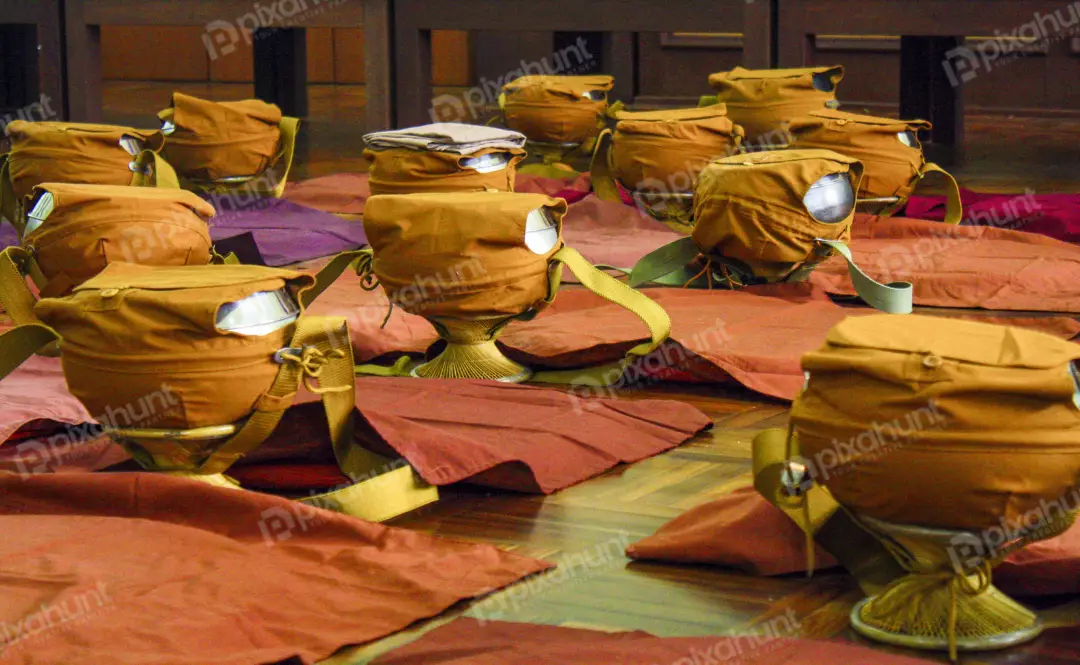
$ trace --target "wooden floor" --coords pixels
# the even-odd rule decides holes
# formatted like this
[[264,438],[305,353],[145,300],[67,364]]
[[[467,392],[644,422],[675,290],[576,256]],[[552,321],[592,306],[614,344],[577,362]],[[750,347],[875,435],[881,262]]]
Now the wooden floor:
[[[623,394],[625,399],[666,398],[691,402],[715,419],[715,428],[674,451],[605,474],[550,497],[515,495],[462,487],[448,489],[437,504],[397,520],[395,524],[452,538],[492,543],[517,552],[562,563],[566,571],[556,584],[540,576],[488,598],[455,608],[441,617],[374,644],[349,650],[327,661],[336,665],[363,663],[458,615],[604,629],[639,629],[666,636],[731,635],[793,609],[804,637],[861,641],[847,626],[847,614],[861,594],[845,574],[769,579],[714,568],[633,563],[615,553],[690,508],[749,483],[751,438],[763,428],[785,426],[788,406],[739,389],[668,386]],[[954,159],[953,171],[965,186],[990,191],[1080,192],[1080,122],[972,117],[968,129],[969,144]],[[336,172],[362,170],[363,90],[356,87],[312,86],[312,107],[294,172],[301,178]],[[1080,628],[1050,630],[1034,644],[1010,651],[962,658],[964,663],[1054,665],[1080,662]],[[172,84],[111,83],[106,90],[108,121],[150,126],[154,112],[167,105]],[[220,99],[239,98],[251,94],[250,86],[175,85],[188,93]],[[1056,598],[1045,603],[1053,607],[1074,599]]]

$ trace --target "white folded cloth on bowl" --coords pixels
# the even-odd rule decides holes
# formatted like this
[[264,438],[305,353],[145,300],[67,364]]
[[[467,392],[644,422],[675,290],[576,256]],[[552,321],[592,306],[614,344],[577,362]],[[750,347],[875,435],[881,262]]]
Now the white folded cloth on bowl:
[[463,155],[473,154],[481,150],[491,148],[514,149],[523,147],[527,138],[521,133],[501,128],[457,123],[437,123],[417,127],[370,133],[363,137],[368,148],[376,151],[397,148],[455,153]]

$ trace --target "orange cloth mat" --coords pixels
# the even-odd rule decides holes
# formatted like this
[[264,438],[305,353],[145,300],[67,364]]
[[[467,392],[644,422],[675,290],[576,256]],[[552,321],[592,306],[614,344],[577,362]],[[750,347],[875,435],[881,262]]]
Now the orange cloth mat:
[[[696,507],[664,525],[653,535],[629,546],[626,554],[634,559],[694,564],[709,564],[735,568],[755,574],[769,576],[806,571],[806,536],[793,521],[762,497],[750,486]],[[1030,596],[1080,593],[1080,523],[1060,536],[1031,544],[1011,556],[993,570],[993,583],[1008,594]],[[818,571],[838,566],[836,560],[818,547],[816,554]]]
[[[942,223],[901,218],[883,218],[861,215],[856,220],[850,245],[856,262],[870,276],[879,281],[911,281],[914,285],[915,304],[929,306],[1080,313],[1080,247],[1040,235],[990,227],[946,225]],[[812,273],[810,280],[834,294],[854,295],[846,264],[838,257],[828,261]]]
[[0,663],[78,663],[200,665],[251,665],[284,661],[314,664],[343,646],[377,639],[442,611],[463,599],[478,596],[550,567],[548,563],[504,552],[488,545],[457,542],[367,522],[256,493],[216,488],[194,481],[146,473],[114,474],[43,475],[26,478],[0,473],[0,650]]
[[[823,290],[804,283],[754,287],[739,291],[715,291],[651,288],[645,292],[664,307],[673,321],[672,341],[642,365],[653,378],[703,382],[724,382],[732,379],[752,390],[773,397],[791,400],[804,383],[799,358],[822,344],[829,329],[845,317],[876,313],[868,308],[845,308],[831,302]],[[567,368],[615,362],[634,344],[644,339],[646,331],[637,316],[581,288],[564,288],[551,306],[532,321],[511,323],[498,340],[514,360],[538,367]],[[310,309],[313,314],[347,317],[358,363],[402,353],[423,353],[438,337],[426,320],[395,307],[384,328],[389,302],[381,289],[363,291],[356,276],[348,273],[323,293]],[[978,320],[1034,328],[1069,340],[1080,334],[1080,323],[1066,317],[1000,319],[981,316]],[[584,395],[611,393],[583,388]]]
[[[694,406],[673,400],[582,400],[555,390],[485,381],[396,378],[369,378],[357,380],[358,437],[366,448],[394,457],[404,457],[424,479],[435,486],[463,482],[523,492],[551,493],[590,478],[620,463],[631,463],[673,448],[712,425],[712,421]],[[321,404],[310,404],[291,408],[287,420],[270,440],[228,473],[240,480],[267,486],[267,466],[248,468],[248,462],[265,462],[287,456],[296,460],[296,450],[306,450],[306,460],[329,462],[333,459]]]
[[[673,400],[588,400],[556,390],[483,381],[394,378],[362,378],[357,380],[357,435],[364,446],[395,458],[405,457],[427,481],[438,486],[462,481],[525,492],[550,493],[593,477],[618,464],[636,461],[676,447],[713,423],[696,407]],[[349,482],[337,468],[329,441],[323,408],[315,395],[302,391],[297,405],[290,409],[270,439],[228,472],[255,490],[297,490],[338,486]],[[125,451],[104,437],[80,436],[83,431],[95,435],[101,428],[85,424],[86,413],[64,385],[58,359],[41,359],[30,374],[41,382],[33,385],[33,393],[51,419],[75,425],[57,435],[0,445],[0,468],[22,474],[98,470],[127,459]],[[18,420],[42,418],[28,410]],[[7,381],[0,383],[0,397],[9,389]]]
[[789,617],[781,615],[778,620],[767,622],[758,635],[676,638],[660,638],[641,631],[612,633],[544,625],[506,622],[483,622],[465,617],[433,630],[414,642],[374,660],[372,665],[532,665],[543,664],[574,665],[703,665],[728,663],[742,665],[920,665],[933,661],[897,655],[856,645],[796,638]]
[[336,214],[359,215],[363,213],[366,201],[370,194],[368,173],[340,173],[287,184],[283,198],[298,204]]

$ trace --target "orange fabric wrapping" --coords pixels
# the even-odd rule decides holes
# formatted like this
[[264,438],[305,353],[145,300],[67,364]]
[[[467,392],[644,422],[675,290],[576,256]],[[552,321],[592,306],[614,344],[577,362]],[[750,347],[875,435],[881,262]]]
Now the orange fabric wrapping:
[[741,142],[742,132],[727,116],[725,107],[721,104],[700,108],[642,112],[621,112],[616,115],[617,122],[611,150],[612,174],[621,184],[631,189],[663,194],[677,192],[692,192],[699,172],[713,159],[733,154]]
[[231,265],[207,267],[157,268],[116,263],[77,288],[69,298],[40,300],[34,311],[45,323],[60,332],[64,373],[71,391],[95,416],[134,405],[149,411],[137,424],[117,422],[114,426],[186,429],[228,424],[250,415],[258,399],[269,389],[281,366],[273,362],[274,352],[289,345],[294,327],[288,326],[258,337],[218,331],[216,318],[219,307],[259,292],[289,289],[295,296],[315,282],[311,275],[256,266]]
[[[403,149],[365,150],[364,155],[370,166],[370,190],[372,195],[389,194],[406,194],[424,192],[461,192],[490,190],[513,191],[517,164],[525,157],[527,151],[520,149],[490,148],[467,154],[459,154],[448,152]],[[503,169],[488,173],[483,173],[461,165],[462,161],[493,154],[512,154],[512,161]]]
[[781,144],[787,142],[787,123],[812,111],[825,109],[827,104],[836,100],[836,87],[845,74],[842,66],[795,69],[747,70],[739,66],[728,72],[715,73],[709,76],[709,83],[717,93],[717,101],[727,105],[729,118],[745,130],[747,144]]
[[862,169],[857,160],[824,150],[762,152],[733,156],[713,161],[701,172],[694,198],[694,216],[696,223],[691,236],[702,252],[739,260],[751,268],[756,276],[771,279],[782,279],[813,255],[817,238],[846,241],[849,237],[854,213],[837,223],[824,223],[813,218],[803,203],[804,196],[819,179],[830,174],[845,174],[850,181],[853,192],[857,189]]
[[362,223],[375,255],[373,269],[390,298],[410,312],[433,316],[483,316],[518,315],[529,309],[543,309],[549,290],[548,262],[551,256],[563,245],[559,241],[545,254],[536,254],[525,245],[527,215],[533,210],[547,208],[559,229],[567,207],[565,201],[541,195],[496,192],[446,194],[420,194],[371,197]]
[[257,176],[270,167],[278,153],[281,140],[279,125],[283,115],[277,106],[253,99],[233,102],[217,102],[200,99],[177,92],[172,96],[172,107],[159,112],[159,119],[171,121],[177,129],[167,137],[163,154],[179,175],[192,180],[211,181],[231,177]]
[[6,131],[12,142],[9,165],[14,192],[19,199],[28,196],[35,186],[45,183],[80,183],[110,185],[132,185],[134,174],[129,166],[137,157],[129,153],[120,143],[122,137],[129,136],[141,143],[143,148],[157,152],[161,150],[166,138],[158,130],[140,130],[119,126],[54,122],[28,122],[17,120],[9,124]]
[[165,662],[176,665],[253,665],[290,660],[311,665],[344,646],[377,639],[442,611],[465,598],[483,595],[551,565],[501,551],[489,545],[461,543],[372,523],[261,494],[224,489],[159,474],[107,474],[43,475],[22,479],[14,474],[0,474],[0,554],[6,572],[0,582],[0,620],[7,629],[5,656],[45,663],[89,662],[122,665]]
[[[988,227],[957,226],[912,219],[897,220],[857,214],[850,246],[856,261],[867,275],[880,282],[909,281],[914,284],[915,304],[931,306],[1080,313],[1080,247],[1039,235]],[[819,265],[809,279],[834,294],[854,295],[847,267],[842,259],[836,258]]]
[[581,143],[599,134],[602,119],[608,103],[606,99],[593,100],[585,96],[591,92],[608,93],[615,83],[611,76],[525,76],[514,80],[504,85],[505,103],[504,111],[507,127],[526,135],[532,141],[559,143],[567,142]]
[[51,283],[59,277],[57,289],[48,289],[43,296],[59,296],[101,272],[111,261],[161,266],[204,265],[210,263],[211,249],[208,222],[215,214],[214,208],[196,195],[182,190],[119,186],[68,184],[46,184],[34,188],[33,200],[46,191],[54,197],[54,210],[39,227],[26,235],[23,245],[32,251],[42,272]]
[[[696,564],[709,564],[735,568],[754,574],[770,576],[806,572],[805,533],[786,515],[767,501],[750,486],[710,502],[697,506],[660,527],[655,534],[629,546],[626,554],[634,559]],[[1010,595],[1031,596],[1080,593],[1080,524],[1060,536],[1031,544],[1015,553],[994,569],[994,584]],[[818,547],[817,560],[819,570],[839,565],[833,558]]]
[[810,378],[792,407],[791,420],[816,481],[824,484],[840,504],[859,514],[894,523],[976,531],[1011,524],[1029,525],[1031,515],[1038,514],[1043,525],[1051,520],[1049,504],[1072,511],[1080,500],[1080,420],[1080,386],[1071,362],[1080,358],[1080,345],[1022,329],[914,315],[880,315],[845,319],[830,331],[823,347],[804,356],[801,365]]
[[893,654],[856,645],[796,638],[799,630],[790,617],[782,614],[754,627],[758,634],[671,638],[656,637],[642,631],[614,633],[546,625],[490,621],[462,618],[429,632],[413,643],[395,650],[373,661],[373,665],[531,665],[539,663],[557,663],[561,665],[595,665],[604,664],[635,665],[705,665],[716,663],[759,665],[927,665],[932,661]]
[[[865,171],[859,195],[864,198],[897,196],[905,200],[914,189],[926,163],[922,148],[918,141],[918,132],[931,129],[931,124],[923,120],[909,121],[855,114],[822,108],[794,121],[789,125],[793,138],[792,147],[796,149],[820,149],[833,150],[862,161]],[[908,146],[901,142],[898,135],[909,131],[916,142],[916,146]]]

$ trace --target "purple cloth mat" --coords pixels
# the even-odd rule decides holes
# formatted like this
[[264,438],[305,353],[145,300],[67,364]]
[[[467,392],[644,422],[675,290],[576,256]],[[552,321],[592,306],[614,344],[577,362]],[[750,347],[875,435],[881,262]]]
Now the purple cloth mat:
[[[336,254],[342,251],[359,248],[367,243],[362,223],[358,221],[346,221],[334,215],[302,206],[283,200],[267,200],[257,206],[237,211],[222,212],[210,222],[211,237],[215,241],[251,232],[268,266],[279,266]],[[17,232],[9,223],[0,223],[0,249],[19,244]]]
[[19,244],[18,234],[13,226],[5,221],[0,223],[0,249]]
[[262,255],[269,266],[279,266],[336,254],[342,251],[356,249],[367,243],[362,223],[358,221],[346,221],[332,214],[309,208],[281,199],[269,199],[249,208],[219,212],[210,222],[211,238],[216,241],[248,232],[252,233]]

